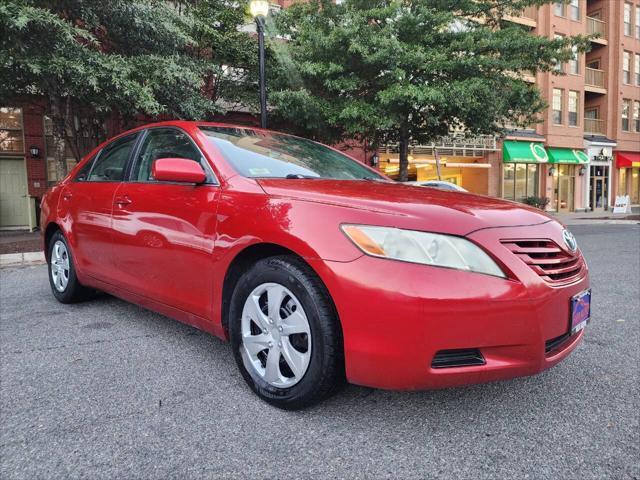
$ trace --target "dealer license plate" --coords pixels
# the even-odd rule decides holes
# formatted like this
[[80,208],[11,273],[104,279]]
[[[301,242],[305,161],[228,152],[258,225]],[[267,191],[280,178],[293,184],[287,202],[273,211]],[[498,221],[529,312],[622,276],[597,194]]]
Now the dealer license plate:
[[586,290],[576,295],[571,298],[571,335],[581,330],[586,326],[590,319],[591,290]]

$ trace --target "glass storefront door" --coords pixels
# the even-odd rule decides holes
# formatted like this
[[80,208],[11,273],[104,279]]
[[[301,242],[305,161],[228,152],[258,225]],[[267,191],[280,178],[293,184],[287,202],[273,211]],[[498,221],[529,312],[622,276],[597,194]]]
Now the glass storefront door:
[[630,171],[631,180],[630,197],[631,204],[640,204],[640,167],[633,167]]
[[608,208],[608,183],[609,167],[607,166],[593,165],[590,168],[590,188],[589,192],[590,198],[590,207],[592,211],[602,211]]
[[575,178],[575,166],[566,164],[558,164],[556,168],[555,184],[554,188],[555,194],[556,211],[561,212],[569,212],[574,211],[574,200]]

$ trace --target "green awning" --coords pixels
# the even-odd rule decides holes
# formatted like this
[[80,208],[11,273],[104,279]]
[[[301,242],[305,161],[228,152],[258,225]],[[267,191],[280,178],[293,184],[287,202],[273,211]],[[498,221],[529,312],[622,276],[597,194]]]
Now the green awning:
[[503,141],[503,162],[508,163],[545,163],[549,161],[548,156],[543,144],[539,142]]
[[580,150],[564,148],[548,148],[549,160],[550,163],[581,164],[589,163],[589,159],[586,153]]

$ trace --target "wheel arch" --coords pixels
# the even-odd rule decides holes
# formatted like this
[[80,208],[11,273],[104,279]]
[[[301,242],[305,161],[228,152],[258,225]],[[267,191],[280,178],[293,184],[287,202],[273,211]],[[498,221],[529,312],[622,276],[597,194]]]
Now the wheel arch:
[[47,226],[44,233],[43,242],[44,243],[43,248],[46,260],[49,261],[49,246],[52,236],[58,231],[62,231],[62,228],[58,224],[54,222],[50,222]]
[[251,265],[259,260],[270,257],[284,255],[292,256],[305,265],[315,274],[324,289],[327,293],[328,300],[338,321],[340,333],[342,337],[342,327],[339,315],[335,303],[327,286],[319,274],[309,263],[305,258],[294,251],[281,245],[267,242],[257,243],[247,246],[234,257],[226,271],[223,283],[221,297],[221,321],[223,329],[228,339],[229,332],[229,315],[231,298],[236,284],[245,270]]

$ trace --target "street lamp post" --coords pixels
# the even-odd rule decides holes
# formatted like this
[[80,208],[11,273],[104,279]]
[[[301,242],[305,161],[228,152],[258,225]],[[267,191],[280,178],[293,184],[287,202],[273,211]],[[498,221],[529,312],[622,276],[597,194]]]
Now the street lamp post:
[[260,102],[261,124],[261,128],[266,129],[267,125],[266,92],[265,63],[264,38],[264,33],[265,19],[269,11],[269,2],[266,0],[251,0],[250,5],[250,11],[256,22],[258,35],[259,51],[259,80]]

